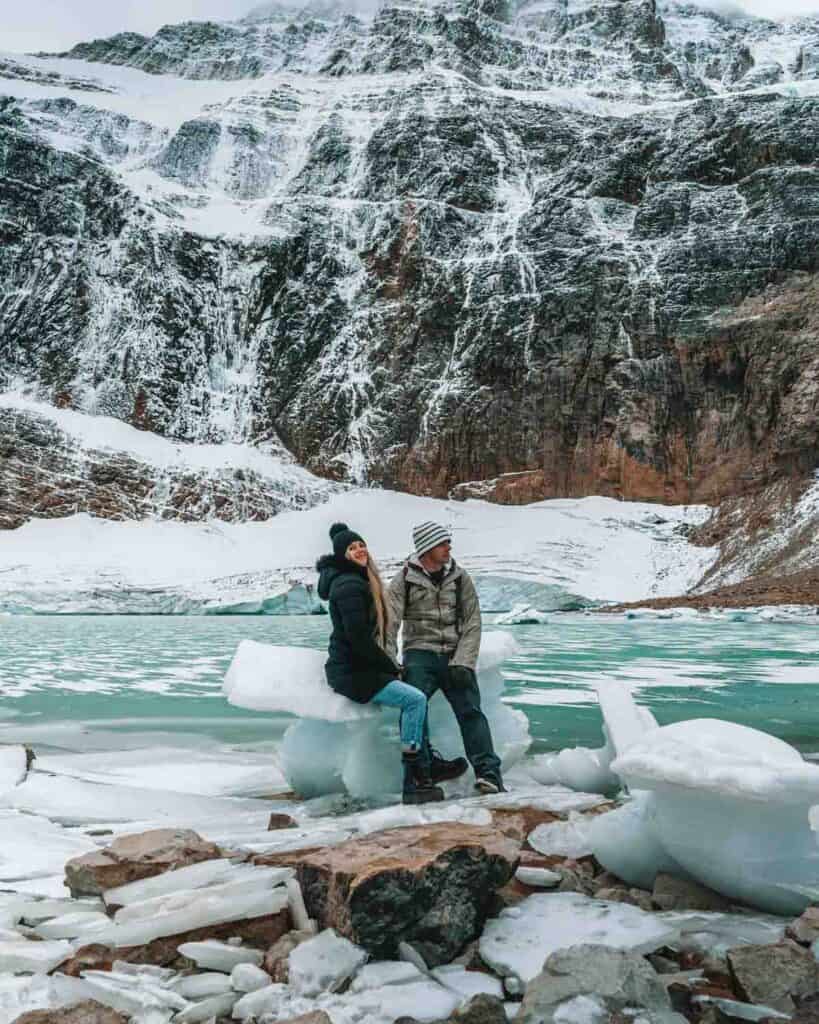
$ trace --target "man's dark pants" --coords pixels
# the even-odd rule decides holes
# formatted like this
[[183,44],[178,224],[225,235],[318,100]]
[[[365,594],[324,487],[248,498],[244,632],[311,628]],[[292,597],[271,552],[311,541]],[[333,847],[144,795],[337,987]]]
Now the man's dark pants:
[[[404,673],[403,677],[406,682],[424,692],[428,700],[440,689],[450,704],[455,715],[461,732],[466,755],[478,776],[487,772],[500,773],[501,760],[495,754],[489,725],[481,707],[480,692],[474,674],[470,685],[456,687],[451,684],[449,673],[449,656],[423,650],[405,650],[403,654]],[[427,760],[431,756],[427,725],[426,729],[423,755]]]

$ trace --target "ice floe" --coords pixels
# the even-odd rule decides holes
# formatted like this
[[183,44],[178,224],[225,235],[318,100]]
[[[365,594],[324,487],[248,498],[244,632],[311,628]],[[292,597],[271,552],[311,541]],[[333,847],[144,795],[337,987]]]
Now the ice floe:
[[515,907],[502,911],[498,918],[488,922],[479,943],[481,958],[501,976],[513,982],[506,988],[514,993],[539,973],[547,956],[558,950],[581,944],[599,944],[638,953],[649,953],[675,939],[679,933],[679,928],[655,915],[626,904],[597,900],[572,892],[532,895]]
[[548,622],[549,618],[547,614],[527,604],[516,604],[510,611],[497,617],[495,621],[496,625],[511,625],[544,624]]

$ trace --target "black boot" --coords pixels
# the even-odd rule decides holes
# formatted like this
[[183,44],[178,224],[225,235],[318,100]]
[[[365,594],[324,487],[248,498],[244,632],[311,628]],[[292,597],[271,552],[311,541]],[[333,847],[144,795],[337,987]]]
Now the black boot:
[[430,775],[433,783],[437,783],[454,779],[459,777],[466,772],[469,766],[467,760],[463,757],[459,757],[449,760],[445,759],[439,753],[433,749],[431,755]]
[[433,784],[428,772],[418,752],[413,753],[403,752],[402,757],[404,772],[404,778],[402,804],[420,804],[444,800],[443,790]]

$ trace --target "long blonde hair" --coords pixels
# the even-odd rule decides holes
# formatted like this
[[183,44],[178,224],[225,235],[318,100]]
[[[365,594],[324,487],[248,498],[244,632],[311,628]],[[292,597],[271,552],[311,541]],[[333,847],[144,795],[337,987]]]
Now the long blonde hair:
[[367,570],[369,585],[374,603],[376,615],[376,628],[375,633],[377,641],[381,647],[385,649],[390,614],[383,584],[377,564],[370,553],[369,556]]

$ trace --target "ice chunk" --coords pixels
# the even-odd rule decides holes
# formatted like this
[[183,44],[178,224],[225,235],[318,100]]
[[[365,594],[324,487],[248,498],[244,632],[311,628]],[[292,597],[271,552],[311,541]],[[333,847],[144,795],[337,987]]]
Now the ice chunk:
[[[200,896],[206,896],[211,901],[217,899],[229,900],[241,897],[269,893],[276,882],[281,881],[281,872],[291,873],[291,869],[269,868],[256,868],[248,866],[247,871],[236,871],[236,880],[199,889],[172,892],[123,907],[115,914],[114,919],[117,924],[123,924],[152,917],[156,914],[164,914],[172,910],[177,910],[196,902]],[[279,892],[280,896],[286,895],[286,888]]]
[[256,711],[287,713],[300,718],[320,719],[331,722],[349,722],[374,717],[380,713],[376,705],[361,705],[334,692],[327,683],[324,668],[326,653],[309,648],[269,645],[250,640],[242,640],[239,645],[224,680],[223,691],[230,704]]
[[674,948],[713,957],[723,957],[730,949],[745,945],[772,945],[783,940],[788,919],[772,915],[744,913],[695,912],[667,912],[657,915],[670,925],[679,929],[679,938],[672,943]]
[[212,996],[202,1001],[191,1005],[176,1016],[174,1020],[180,1024],[200,1024],[205,1021],[230,1014],[239,998],[238,993],[232,992]]
[[221,971],[229,974],[237,964],[250,963],[260,967],[263,961],[263,954],[254,949],[232,945],[214,940],[205,940],[198,942],[190,942],[180,945],[178,949],[179,953],[195,962],[198,967],[212,971]]
[[628,688],[615,684],[598,684],[596,690],[605,725],[605,735],[618,756],[658,727],[656,720],[649,710],[636,705]]
[[322,992],[335,991],[367,960],[367,952],[341,936],[331,929],[326,929],[314,938],[302,943],[291,952],[288,959],[289,967],[289,982],[294,991],[301,995],[317,995]]
[[85,971],[81,983],[84,987],[84,994],[80,998],[92,998],[129,1016],[135,1016],[146,1010],[156,1009],[169,1011],[186,1009],[189,1004],[180,994],[163,985],[162,981],[149,972],[111,971]]
[[692,877],[729,897],[774,913],[791,914],[801,912],[810,900],[799,888],[814,883],[819,874],[819,848],[809,824],[810,807],[819,801],[819,767],[803,761],[798,752],[783,741],[756,730],[725,721],[691,720],[658,728],[630,747],[611,765],[632,789],[650,791],[652,798],[643,817],[658,844]]
[[543,868],[521,866],[517,870],[515,876],[518,881],[523,884],[531,887],[544,888],[553,888],[561,882],[562,877],[559,873]]
[[[199,999],[230,992],[233,988],[230,976],[222,973],[204,973],[180,977],[171,982],[171,987],[180,995],[186,999]],[[248,964],[243,966],[253,966]]]
[[497,978],[481,971],[468,970],[462,966],[456,965],[445,965],[432,970],[432,976],[444,986],[459,995],[465,1002],[477,994],[488,994],[503,999],[503,986]]
[[287,878],[286,887],[291,918],[294,928],[300,930],[310,930],[312,927],[312,922],[306,908],[300,884],[295,877]]
[[23,746],[0,746],[0,797],[15,787],[25,779],[27,771],[27,752]]
[[[447,1020],[462,1001],[460,995],[428,978],[419,981],[402,984],[387,985],[381,988],[370,989],[354,994],[346,994],[334,1001],[340,1011],[345,1003],[362,1019],[375,1024],[387,1024],[402,1017],[411,1017],[421,1022]],[[332,1003],[327,1008],[332,1017]]]
[[[42,815],[57,822],[75,825],[80,824],[143,823],[143,827],[188,827],[201,831],[204,823],[220,822],[224,828],[231,823],[245,824],[255,814],[261,829],[269,815],[269,804],[263,800],[235,798],[230,800],[121,785],[101,785],[63,776],[59,777],[30,773],[26,780],[7,794],[6,800],[14,809],[37,815]],[[96,848],[95,844],[89,843],[81,852]],[[76,854],[63,855],[63,863],[71,856]],[[75,839],[75,848],[80,844]]]
[[536,851],[545,855],[557,855],[576,859],[592,853],[589,836],[591,820],[575,812],[570,812],[569,820],[546,823],[537,826],[528,837],[528,842]]
[[21,937],[19,941],[9,940],[0,941],[0,972],[17,973],[23,972],[32,973],[47,973],[66,959],[74,952],[69,942],[63,941],[39,941],[29,940]]
[[619,784],[619,780],[609,767],[614,755],[613,749],[607,744],[601,748],[566,748],[556,753],[539,755],[534,759],[530,769],[531,776],[544,784],[559,783],[573,789],[604,794],[616,789]]
[[[0,809],[0,834],[2,838],[0,845],[0,887],[7,888],[6,884],[61,873],[67,860],[97,850],[96,844],[87,837],[70,833],[47,819],[15,810]],[[17,799],[37,776],[32,776],[23,784],[11,790],[8,799]]]
[[0,1024],[11,1024],[24,1013],[33,1010],[50,1008],[53,1001],[52,985],[49,979],[43,975],[16,977],[5,975],[0,978]]
[[527,983],[541,971],[546,957],[557,950],[581,944],[600,944],[641,954],[650,952],[673,941],[679,935],[679,929],[670,923],[630,905],[592,899],[575,893],[533,894],[516,907],[502,912],[498,918],[489,921],[479,942],[480,957],[501,976],[514,978],[521,984]]
[[84,930],[75,941],[79,945],[89,942],[108,944],[119,948],[145,944],[159,937],[177,935],[195,929],[223,923],[279,913],[287,904],[286,890],[281,889],[246,894],[236,897],[209,894],[208,889],[179,894],[179,906],[167,906],[164,912],[148,918],[121,923],[115,921],[107,926]]
[[30,925],[35,925],[48,920],[69,914],[85,914],[102,913],[105,907],[101,900],[93,899],[36,899],[32,897],[18,896],[12,897],[6,904],[0,895],[0,916],[11,911],[16,919]]
[[378,988],[388,985],[402,984],[413,981],[421,980],[426,976],[414,964],[404,961],[381,961],[366,964],[360,968],[352,982],[350,988],[350,992],[359,992],[367,989]]
[[605,743],[601,748],[567,748],[556,753],[538,756],[529,770],[533,777],[545,784],[558,782],[573,789],[607,794],[618,787],[620,782],[610,765],[616,756],[638,741],[649,731],[657,728],[657,723],[650,711],[635,704],[627,688],[614,684],[598,684],[597,689],[598,698],[604,718],[603,732]]
[[232,1011],[232,1018],[245,1021],[252,1018],[258,1020],[263,1018],[277,1015],[281,1002],[288,997],[288,988],[283,984],[275,983],[242,996],[235,1004]]
[[238,964],[231,973],[230,979],[233,988],[240,993],[247,993],[256,991],[269,985],[271,981],[270,976],[258,966],[249,964]]
[[497,617],[495,621],[496,625],[544,624],[548,622],[549,618],[545,613],[538,610],[527,604],[517,604],[509,611]]
[[479,655],[476,669],[478,673],[489,672],[499,668],[501,664],[517,654],[519,650],[518,643],[512,635],[503,631],[493,630],[482,634]]
[[[398,740],[398,713],[389,709],[378,713],[369,705],[359,705],[333,694],[325,682],[322,654],[298,648],[274,647],[243,641],[226,678],[225,692],[232,703],[258,710],[284,711],[301,716],[286,732],[280,748],[280,764],[291,787],[309,798],[342,791],[361,798],[383,797],[401,792],[400,746]],[[503,703],[504,681],[498,666],[518,649],[513,638],[506,632],[484,633],[478,664],[479,680],[484,708],[506,772],[523,757],[531,741],[526,715]],[[450,706],[439,694],[430,701],[429,717],[431,734],[440,750],[456,752],[462,749],[462,739]]]
[[[611,1016],[604,1002],[598,997],[581,994],[566,1000],[557,1006],[552,1015],[553,1024],[605,1024]],[[645,1015],[640,1015],[637,1019],[646,1020]]]
[[96,912],[78,912],[60,915],[35,927],[36,934],[45,939],[65,939],[74,938],[88,928],[98,925],[106,925],[110,923],[110,919],[104,913]]
[[613,811],[595,817],[590,823],[588,836],[590,845],[597,860],[608,870],[631,885],[647,889],[652,889],[657,874],[666,873],[685,878],[687,874],[670,855],[657,837],[652,824],[654,813],[654,797],[651,793],[638,792],[629,802]]
[[210,885],[225,880],[234,870],[234,864],[228,859],[220,858],[194,864],[108,890],[104,894],[104,899],[109,906],[126,906],[131,903],[146,900],[182,889],[188,890]]
[[753,1024],[764,1019],[781,1020],[791,1020],[790,1016],[766,1006],[746,1003],[708,995],[694,995],[691,1000],[694,1005],[705,1009],[714,1006],[724,1017],[749,1021]]

